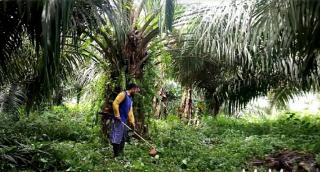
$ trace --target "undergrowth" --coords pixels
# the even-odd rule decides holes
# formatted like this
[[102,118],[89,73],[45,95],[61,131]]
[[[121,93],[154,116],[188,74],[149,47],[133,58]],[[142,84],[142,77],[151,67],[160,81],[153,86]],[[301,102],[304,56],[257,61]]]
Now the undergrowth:
[[102,141],[99,126],[90,121],[90,112],[73,108],[56,107],[49,110],[35,113],[27,118],[23,118],[18,122],[12,122],[2,119],[0,127],[0,171],[19,170],[52,171],[178,171],[240,171],[244,169],[253,169],[250,165],[251,160],[285,149],[302,151],[314,154],[319,164],[320,158],[320,118],[316,116],[310,116],[291,113],[280,114],[277,119],[263,120],[251,122],[245,119],[238,119],[222,116],[216,118],[208,117],[203,118],[200,126],[188,126],[180,122],[176,116],[170,116],[165,120],[152,120],[150,124],[150,140],[157,145],[158,156],[152,158],[148,154],[149,148],[141,141],[134,139],[125,147],[125,155],[116,159],[112,158],[112,147]]

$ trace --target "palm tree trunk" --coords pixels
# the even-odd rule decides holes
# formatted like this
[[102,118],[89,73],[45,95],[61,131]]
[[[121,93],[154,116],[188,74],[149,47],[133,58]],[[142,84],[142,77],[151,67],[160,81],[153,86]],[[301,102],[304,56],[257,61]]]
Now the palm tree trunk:
[[55,91],[52,102],[54,106],[55,105],[57,106],[62,105],[63,101],[63,88],[60,86],[56,88]]
[[192,88],[190,87],[188,88],[187,89],[187,94],[186,105],[184,111],[184,113],[188,120],[192,119]]
[[119,74],[119,72],[111,72],[110,80],[115,82],[107,83],[106,83],[105,101],[101,111],[101,131],[104,137],[104,140],[108,141],[108,137],[111,131],[111,120],[114,113],[113,111],[112,104],[117,95],[124,89],[122,88],[121,88],[123,84],[119,84],[122,83],[126,83],[122,81],[124,79],[122,74]]
[[144,80],[143,76],[143,72],[142,69],[139,69],[139,75],[136,75],[132,77],[131,81],[137,84],[141,88],[142,92],[139,93],[139,95],[134,96],[133,101],[133,107],[136,125],[135,129],[141,134],[146,136],[148,133],[148,127],[146,123],[145,124],[146,118],[146,104],[145,106],[143,99],[147,96],[142,94],[144,94],[143,91],[144,90],[143,85]]
[[82,89],[81,88],[77,88],[76,90],[77,94],[76,92],[76,99],[78,105],[80,103],[81,93]]
[[219,114],[221,106],[222,103],[220,102],[217,96],[214,96],[207,99],[211,101],[207,104],[209,104],[209,109],[211,112],[213,116],[217,116]]
[[161,116],[159,115],[161,115],[160,111],[161,113],[161,100],[159,100],[157,96],[155,96],[153,101],[153,105],[154,117],[156,118],[160,118]]
[[183,94],[182,99],[180,106],[180,117],[182,120],[186,120],[187,121],[191,119],[192,119],[192,87],[186,87]]
[[186,90],[184,90],[182,94],[181,100],[179,108],[178,112],[179,110],[179,115],[180,119],[182,119],[185,105],[186,103],[185,104],[186,98]]

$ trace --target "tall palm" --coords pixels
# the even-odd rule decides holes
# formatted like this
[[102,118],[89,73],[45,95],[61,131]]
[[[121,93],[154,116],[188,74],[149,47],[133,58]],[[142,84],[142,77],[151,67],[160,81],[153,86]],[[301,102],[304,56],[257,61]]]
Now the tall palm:
[[[119,1],[113,0],[101,7],[106,12],[104,18],[106,25],[97,28],[95,33],[87,32],[87,35],[92,42],[90,44],[103,55],[104,60],[109,63],[111,69],[110,78],[113,83],[107,85],[107,101],[111,102],[115,93],[115,87],[119,86],[124,89],[128,81],[142,83],[144,66],[149,59],[148,50],[151,41],[156,39],[160,34],[171,30],[173,18],[174,2],[173,0],[154,0],[148,1],[142,0],[139,4],[135,4],[132,0]],[[137,119],[140,129],[144,124],[144,120],[145,116],[142,107],[141,100],[136,100],[136,111],[135,115]]]
[[[240,70],[241,76],[237,75],[228,79],[218,87],[213,95],[218,95],[219,98],[228,102],[230,109],[241,107],[246,104],[249,100],[260,95],[265,95],[269,90],[293,88],[288,94],[297,93],[297,90],[303,91],[307,91],[311,89],[317,89],[319,76],[317,58],[319,54],[319,34],[319,13],[320,1],[306,0],[301,1],[291,0],[280,1],[270,0],[266,1],[254,0],[249,1],[227,1],[219,3],[211,7],[206,8],[207,12],[206,14],[201,13],[194,18],[191,23],[182,33],[186,40],[181,49],[187,49],[191,46],[193,56],[200,57],[208,54],[211,59],[216,61],[222,60],[227,64],[232,66],[236,65]],[[286,99],[291,96],[277,96]]]
[[[52,95],[55,89],[59,88],[61,81],[65,79],[67,75],[72,68],[76,56],[63,54],[62,51],[66,42],[71,42],[75,43],[84,28],[89,28],[98,24],[100,20],[98,13],[97,6],[103,4],[103,1],[65,0],[59,0],[45,1],[41,0],[23,1],[14,0],[10,1],[0,1],[0,9],[2,12],[0,15],[0,38],[0,86],[23,80],[27,88],[27,107],[31,107],[35,102],[39,102],[48,98]],[[17,51],[24,45],[23,40],[30,40],[33,48],[35,52],[28,62],[24,63],[16,57]],[[23,71],[28,68],[30,63],[36,64],[33,69],[33,74],[28,79],[20,80],[16,77],[19,71]]]

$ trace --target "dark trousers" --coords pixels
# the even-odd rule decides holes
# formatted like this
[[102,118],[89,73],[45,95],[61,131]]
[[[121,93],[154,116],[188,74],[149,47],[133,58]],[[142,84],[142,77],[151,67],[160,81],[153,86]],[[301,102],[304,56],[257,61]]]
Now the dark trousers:
[[112,144],[113,146],[114,157],[115,157],[119,156],[120,152],[122,155],[124,148],[125,144],[125,140],[123,139],[120,144]]

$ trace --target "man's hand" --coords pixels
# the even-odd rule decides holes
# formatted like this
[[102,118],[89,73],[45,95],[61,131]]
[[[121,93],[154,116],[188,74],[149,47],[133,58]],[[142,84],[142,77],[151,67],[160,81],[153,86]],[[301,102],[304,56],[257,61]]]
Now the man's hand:
[[129,125],[133,132],[135,129],[135,125],[131,123],[129,123]]

